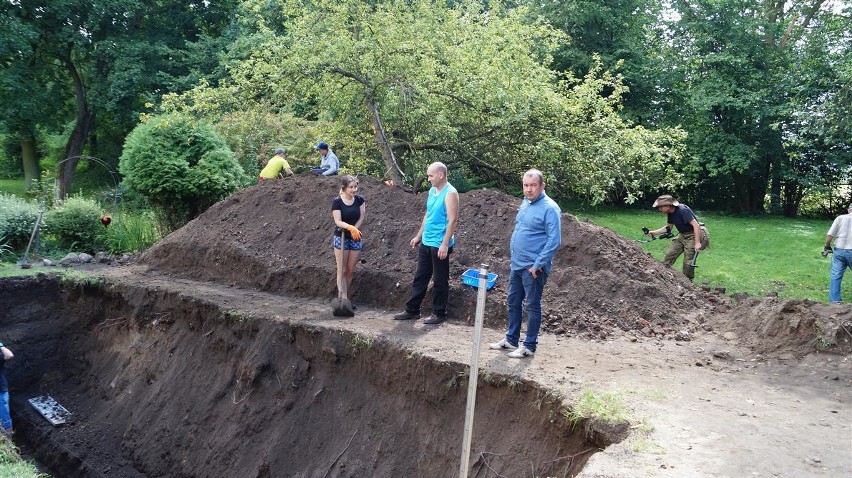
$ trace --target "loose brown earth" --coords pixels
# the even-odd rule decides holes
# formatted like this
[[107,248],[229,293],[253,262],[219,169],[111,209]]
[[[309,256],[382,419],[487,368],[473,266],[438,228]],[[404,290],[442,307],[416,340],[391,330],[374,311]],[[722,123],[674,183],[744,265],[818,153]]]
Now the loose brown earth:
[[[456,476],[464,408],[465,364],[469,359],[476,290],[460,282],[461,272],[485,263],[501,277],[488,296],[484,341],[498,341],[504,328],[508,243],[518,199],[490,189],[462,194],[456,247],[452,256],[450,322],[434,327],[390,319],[406,302],[416,256],[407,243],[419,226],[425,198],[363,177],[360,192],[366,199],[365,245],[351,297],[359,307],[354,319],[333,319],[327,303],[335,294],[330,205],[339,188],[335,179],[300,176],[249,188],[225,200],[145,253],[136,266],[94,270],[106,283],[70,289],[45,276],[36,283],[7,281],[0,292],[0,304],[8,313],[0,332],[20,344],[9,372],[18,427],[30,442],[60,443],[79,465],[62,476]],[[473,449],[475,476],[696,477],[786,476],[849,476],[852,471],[850,363],[852,307],[775,299],[734,300],[694,288],[680,273],[657,262],[633,242],[567,214],[563,218],[563,240],[544,297],[545,322],[537,356],[521,362],[482,348],[482,365]],[[633,431],[625,441],[594,424],[575,434],[558,412],[587,389],[620,391],[633,410]],[[77,422],[54,430],[25,408],[24,397],[46,392],[73,406]]]

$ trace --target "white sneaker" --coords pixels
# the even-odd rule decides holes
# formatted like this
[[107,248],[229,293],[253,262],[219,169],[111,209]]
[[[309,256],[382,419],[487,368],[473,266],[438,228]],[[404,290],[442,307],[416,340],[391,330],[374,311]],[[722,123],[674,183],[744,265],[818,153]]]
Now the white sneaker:
[[517,348],[517,346],[511,345],[505,338],[500,341],[495,343],[490,343],[489,348],[493,350],[508,350]]
[[507,354],[510,358],[521,358],[530,357],[534,356],[534,352],[533,352],[528,349],[523,345],[518,345],[517,349]]

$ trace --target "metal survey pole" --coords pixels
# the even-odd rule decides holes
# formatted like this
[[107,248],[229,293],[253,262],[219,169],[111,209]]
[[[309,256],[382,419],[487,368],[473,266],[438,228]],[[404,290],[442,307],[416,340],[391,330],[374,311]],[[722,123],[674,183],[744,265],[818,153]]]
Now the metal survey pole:
[[468,473],[474,411],[475,406],[478,377],[480,344],[484,318],[485,299],[487,286],[488,264],[480,264],[477,301],[471,359],[469,373],[467,401],[461,461],[459,474],[459,478],[467,478]]

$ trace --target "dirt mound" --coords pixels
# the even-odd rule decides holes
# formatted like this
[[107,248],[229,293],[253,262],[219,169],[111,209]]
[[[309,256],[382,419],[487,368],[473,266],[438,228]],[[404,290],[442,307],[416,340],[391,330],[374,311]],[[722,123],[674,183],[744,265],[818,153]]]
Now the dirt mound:
[[852,308],[847,304],[827,304],[804,300],[784,300],[770,297],[762,299],[750,298],[740,302],[727,313],[714,318],[714,324],[727,340],[734,344],[745,345],[760,355],[787,355],[798,358],[815,351],[828,351],[846,355],[852,352]]
[[[282,181],[265,182],[241,191],[218,204],[147,251],[140,260],[146,265],[186,278],[207,280],[277,292],[330,299],[336,294],[334,257],[330,245],[333,227],[329,205],[339,192],[338,179],[302,175]],[[714,298],[695,288],[679,272],[660,264],[638,246],[597,225],[581,221],[566,212],[562,226],[563,244],[556,256],[543,303],[545,332],[603,338],[621,331],[644,331],[646,335],[665,335],[698,327],[706,313],[716,310]],[[366,244],[350,295],[355,303],[402,310],[409,293],[417,256],[407,243],[416,232],[424,211],[425,196],[389,186],[366,176],[360,182],[360,193],[367,200],[366,218],[362,230]],[[464,271],[484,263],[501,276],[488,297],[486,325],[497,328],[505,327],[509,263],[508,244],[520,199],[487,188],[462,194],[456,245],[451,260],[450,320],[472,322],[475,309],[476,289],[463,285],[460,278]],[[428,296],[423,305],[427,309],[431,301]]]

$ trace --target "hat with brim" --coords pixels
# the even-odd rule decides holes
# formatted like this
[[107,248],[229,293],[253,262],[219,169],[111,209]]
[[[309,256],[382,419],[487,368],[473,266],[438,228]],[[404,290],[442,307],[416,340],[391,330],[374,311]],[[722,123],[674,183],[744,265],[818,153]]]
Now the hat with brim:
[[675,207],[679,205],[679,203],[673,196],[669,195],[662,195],[655,200],[652,207],[656,208],[664,206],[675,206]]

